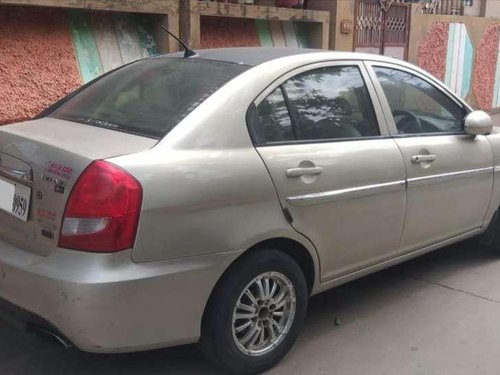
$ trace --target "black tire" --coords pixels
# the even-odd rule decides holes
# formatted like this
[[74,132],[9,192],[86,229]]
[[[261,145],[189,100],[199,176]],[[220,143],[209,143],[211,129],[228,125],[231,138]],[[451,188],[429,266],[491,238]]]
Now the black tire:
[[498,210],[492,218],[488,227],[486,231],[474,239],[477,244],[486,249],[497,254],[500,254],[500,221],[498,215]]
[[[286,355],[293,345],[303,325],[307,309],[308,291],[304,275],[298,264],[288,255],[280,251],[272,249],[263,249],[246,254],[233,265],[229,269],[218,283],[211,297],[204,315],[200,342],[201,348],[207,358],[217,366],[232,373],[243,374],[258,374],[271,368],[275,365]],[[233,335],[233,313],[238,300],[245,289],[256,277],[267,272],[274,272],[286,276],[293,286],[296,298],[295,313],[294,317],[289,319],[291,325],[288,332],[277,346],[270,351],[259,356],[252,356],[245,353],[239,348]]]

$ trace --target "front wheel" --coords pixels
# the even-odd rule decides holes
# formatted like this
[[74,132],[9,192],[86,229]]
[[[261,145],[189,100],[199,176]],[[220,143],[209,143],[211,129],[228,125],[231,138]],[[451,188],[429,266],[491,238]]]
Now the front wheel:
[[248,374],[260,373],[272,367],[282,359],[291,348],[303,324],[307,308],[308,291],[304,275],[297,263],[288,255],[277,250],[270,249],[256,251],[243,256],[224,276],[217,286],[206,310],[202,328],[201,347],[208,358],[217,365],[233,373]]

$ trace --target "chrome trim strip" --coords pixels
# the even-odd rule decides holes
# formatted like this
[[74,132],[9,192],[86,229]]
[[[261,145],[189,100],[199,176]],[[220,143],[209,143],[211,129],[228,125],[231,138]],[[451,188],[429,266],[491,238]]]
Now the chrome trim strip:
[[363,197],[386,193],[399,191],[405,189],[406,182],[403,180],[400,180],[391,182],[369,185],[323,192],[290,197],[286,199],[291,205],[299,207],[317,205],[337,201]]
[[26,183],[31,183],[32,181],[32,176],[31,171],[25,171],[12,168],[5,167],[0,165],[0,175],[10,178],[14,180]]
[[495,173],[500,172],[500,166],[494,166],[494,171]]
[[436,183],[440,183],[449,181],[458,178],[471,175],[476,175],[480,174],[493,173],[494,169],[493,167],[487,167],[485,168],[481,168],[461,171],[445,173],[411,178],[407,180],[409,185],[413,186],[423,184]]
[[26,184],[31,184],[33,180],[32,170],[30,166],[21,160],[9,155],[0,152],[0,175],[9,179]]
[[[391,182],[369,185],[323,192],[302,195],[298,196],[288,197],[287,202],[294,206],[300,207],[316,205],[337,201],[363,197],[398,191],[405,187],[407,181],[401,180]],[[440,183],[470,175],[486,174],[487,173],[500,172],[500,166],[494,168],[490,167],[467,170],[419,177],[411,178],[407,180],[409,185],[414,186],[422,185],[432,183]]]

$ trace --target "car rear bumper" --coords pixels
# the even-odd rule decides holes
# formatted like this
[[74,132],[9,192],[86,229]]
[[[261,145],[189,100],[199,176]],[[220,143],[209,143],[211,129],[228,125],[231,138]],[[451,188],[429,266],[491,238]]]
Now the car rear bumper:
[[229,264],[238,256],[237,252],[202,256],[170,261],[137,264],[131,261],[131,250],[112,254],[94,254],[65,250],[53,251],[49,256],[40,256],[20,249],[0,239],[0,297],[46,322],[78,348],[85,351],[108,353],[138,351],[196,342],[200,334],[201,319],[206,303],[215,284]]

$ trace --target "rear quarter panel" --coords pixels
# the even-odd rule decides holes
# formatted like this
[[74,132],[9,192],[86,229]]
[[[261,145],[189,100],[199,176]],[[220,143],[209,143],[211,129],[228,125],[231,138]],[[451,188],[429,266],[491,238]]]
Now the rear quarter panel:
[[264,239],[292,232],[282,213],[275,191],[263,163],[253,149],[224,150],[160,150],[142,155],[134,161],[127,159],[127,165],[120,163],[140,181],[143,187],[143,206],[133,256],[135,262],[148,262],[195,256],[206,254],[243,250]]

